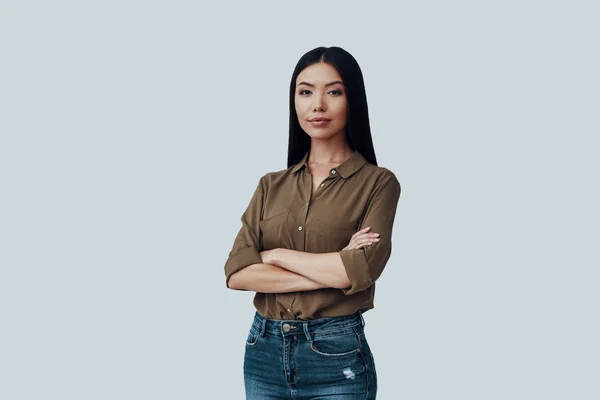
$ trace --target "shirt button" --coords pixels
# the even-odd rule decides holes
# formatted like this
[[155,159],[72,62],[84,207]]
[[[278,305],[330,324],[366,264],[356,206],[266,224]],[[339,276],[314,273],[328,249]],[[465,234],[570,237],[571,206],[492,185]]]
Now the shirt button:
[[290,312],[291,312],[291,309],[288,308],[287,311]]
[[302,226],[299,226],[298,229],[300,232],[302,230]]
[[326,185],[323,183],[319,186],[324,187]]
[[336,174],[336,170],[334,168],[331,172],[332,174]]
[[306,206],[309,206],[309,203],[307,201]]

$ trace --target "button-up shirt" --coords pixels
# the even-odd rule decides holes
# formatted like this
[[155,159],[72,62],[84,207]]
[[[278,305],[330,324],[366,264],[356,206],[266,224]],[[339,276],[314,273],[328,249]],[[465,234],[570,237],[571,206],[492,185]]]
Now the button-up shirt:
[[[313,194],[312,176],[308,169],[308,151],[299,163],[284,170],[268,173],[261,177],[248,206],[241,218],[242,225],[234,241],[232,249],[225,264],[226,286],[231,275],[248,266],[262,261],[259,253],[264,250],[283,248],[312,253],[339,252],[351,286],[345,289],[327,288],[309,291],[286,293],[255,293],[254,307],[264,317],[274,319],[308,320],[325,317],[348,315],[360,310],[365,311],[373,308],[375,285],[391,255],[392,243],[392,230],[401,189],[399,182],[392,171],[369,163],[357,150],[353,155],[337,167],[333,168]],[[352,234],[370,225],[372,233],[380,233],[379,241],[357,249],[341,250],[349,244]]]

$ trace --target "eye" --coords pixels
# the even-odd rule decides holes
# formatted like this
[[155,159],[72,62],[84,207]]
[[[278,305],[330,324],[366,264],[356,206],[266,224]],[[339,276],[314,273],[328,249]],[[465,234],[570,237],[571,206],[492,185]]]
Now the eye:
[[302,90],[297,94],[302,95],[310,93],[310,90]]
[[335,89],[329,92],[332,93],[337,96],[341,95],[343,93],[339,90]]

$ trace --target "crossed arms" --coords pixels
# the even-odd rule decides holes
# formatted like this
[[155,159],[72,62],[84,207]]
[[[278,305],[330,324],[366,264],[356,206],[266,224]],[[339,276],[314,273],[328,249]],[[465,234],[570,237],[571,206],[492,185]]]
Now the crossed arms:
[[[365,228],[355,233],[347,246],[342,251],[323,253],[311,253],[282,248],[259,252],[260,220],[263,197],[265,190],[261,179],[248,207],[242,216],[242,225],[225,265],[226,284],[229,289],[246,290],[267,293],[277,293],[306,291],[327,288],[341,289],[347,296],[370,287],[381,274],[391,254],[391,238],[397,203],[400,195],[400,185],[394,175],[388,174],[376,186],[361,223],[361,227],[369,227],[373,233],[367,233]],[[361,240],[374,233],[380,233],[381,237],[370,245],[361,244]]]
[[316,254],[280,248],[259,253],[263,262],[253,264],[231,275],[228,285],[231,289],[246,290],[267,293],[278,293],[307,291],[330,287],[344,289],[352,286],[350,282],[340,255],[338,252]]

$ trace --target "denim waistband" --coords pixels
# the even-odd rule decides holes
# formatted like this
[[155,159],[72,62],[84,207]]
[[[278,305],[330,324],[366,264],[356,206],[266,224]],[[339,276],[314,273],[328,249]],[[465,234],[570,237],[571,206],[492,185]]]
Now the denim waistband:
[[346,329],[351,329],[358,326],[364,327],[365,323],[361,310],[356,313],[344,316],[327,317],[304,321],[305,320],[277,320],[265,318],[257,312],[255,312],[252,328],[261,336],[266,332],[277,335],[288,336],[299,334],[304,334],[308,338],[315,334],[324,335],[328,333],[336,333]]

